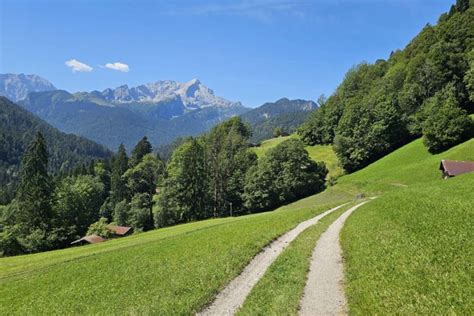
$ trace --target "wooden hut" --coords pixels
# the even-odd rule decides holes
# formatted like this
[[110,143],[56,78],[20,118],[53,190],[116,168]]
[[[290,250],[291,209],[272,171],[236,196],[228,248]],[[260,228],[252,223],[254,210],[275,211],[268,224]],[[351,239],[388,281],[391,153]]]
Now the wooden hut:
[[456,176],[462,174],[472,172],[474,172],[474,161],[466,161],[446,160],[442,160],[439,168],[442,172],[442,177],[445,179]]

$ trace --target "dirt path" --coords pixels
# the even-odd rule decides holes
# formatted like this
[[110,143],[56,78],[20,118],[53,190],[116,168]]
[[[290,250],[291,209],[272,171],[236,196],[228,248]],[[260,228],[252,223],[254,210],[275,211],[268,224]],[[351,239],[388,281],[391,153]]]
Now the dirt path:
[[339,235],[344,224],[349,215],[359,207],[369,201],[364,201],[351,208],[342,214],[337,220],[333,222],[325,232],[321,235],[313,252],[311,262],[310,269],[303,296],[300,303],[300,315],[343,315],[347,314],[347,302],[344,293],[343,285],[344,279],[342,257],[342,251],[340,246]]
[[347,203],[321,213],[313,218],[299,224],[294,228],[283,235],[266,247],[256,256],[252,260],[246,267],[241,274],[229,283],[224,290],[219,293],[213,303],[202,311],[199,315],[233,315],[241,307],[251,290],[263,275],[268,268],[283,250],[302,232],[307,228],[317,223],[323,217],[347,204]]

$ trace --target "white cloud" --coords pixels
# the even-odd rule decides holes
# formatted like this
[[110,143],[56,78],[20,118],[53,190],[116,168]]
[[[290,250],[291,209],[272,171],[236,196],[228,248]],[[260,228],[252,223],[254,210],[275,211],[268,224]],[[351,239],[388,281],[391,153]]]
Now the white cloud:
[[90,72],[94,69],[92,67],[75,59],[72,59],[65,62],[65,65],[71,68],[73,72]]
[[129,72],[129,66],[126,64],[118,62],[114,62],[116,63],[109,63],[105,64],[105,67],[110,69],[119,71],[124,72]]

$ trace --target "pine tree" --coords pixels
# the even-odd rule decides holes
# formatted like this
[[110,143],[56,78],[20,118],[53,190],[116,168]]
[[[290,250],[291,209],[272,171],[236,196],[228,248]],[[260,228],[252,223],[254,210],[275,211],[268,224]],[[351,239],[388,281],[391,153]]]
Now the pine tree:
[[148,140],[146,136],[139,141],[133,150],[132,153],[130,161],[130,165],[133,167],[135,166],[142,161],[143,157],[148,154],[152,152],[152,146]]
[[118,151],[113,162],[112,170],[111,183],[111,200],[114,205],[118,203],[126,198],[126,180],[122,177],[128,168],[128,159],[127,155],[126,150],[123,144],[121,144],[118,149]]
[[47,241],[48,236],[47,233],[51,228],[51,224],[53,215],[51,202],[53,189],[52,180],[48,174],[47,170],[48,164],[48,155],[45,140],[42,134],[38,132],[35,138],[28,148],[24,155],[21,163],[20,174],[21,178],[16,198],[18,203],[18,208],[15,215],[15,222],[19,229],[19,234],[18,238],[23,245],[24,249],[29,252],[44,250],[48,248]]

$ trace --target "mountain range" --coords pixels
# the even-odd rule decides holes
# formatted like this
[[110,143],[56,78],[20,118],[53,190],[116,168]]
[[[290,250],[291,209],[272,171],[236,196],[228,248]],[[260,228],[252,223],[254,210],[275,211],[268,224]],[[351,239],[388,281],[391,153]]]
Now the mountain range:
[[8,97],[63,132],[84,136],[106,146],[111,149],[116,149],[122,142],[129,151],[145,134],[154,146],[168,144],[177,138],[198,135],[208,130],[220,122],[233,116],[241,115],[253,128],[255,142],[271,137],[275,127],[282,127],[286,130],[291,131],[302,122],[309,112],[317,106],[312,101],[282,99],[274,103],[267,103],[256,109],[245,108],[240,102],[233,102],[218,96],[209,88],[197,79],[182,83],[170,80],[159,81],[132,87],[125,85],[100,91],[82,92],[71,93],[63,90],[58,90],[45,79],[35,75],[18,75],[9,74],[2,75],[0,85],[9,88],[0,91],[0,95]]
[[34,92],[47,91],[56,90],[56,87],[51,83],[45,79],[33,74],[28,75],[22,74],[0,74],[0,95],[6,97],[12,101],[17,102],[26,98],[29,92]]

